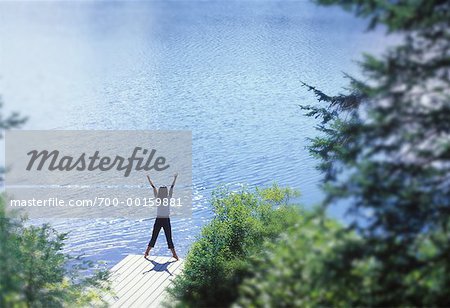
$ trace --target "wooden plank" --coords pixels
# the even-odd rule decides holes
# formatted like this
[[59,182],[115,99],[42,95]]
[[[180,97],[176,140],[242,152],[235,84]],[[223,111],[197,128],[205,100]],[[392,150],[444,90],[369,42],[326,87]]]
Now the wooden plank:
[[133,257],[133,255],[127,255],[127,256],[114,266],[110,269],[110,272],[114,272],[118,271],[118,270],[129,262]]
[[[111,307],[123,307],[125,302],[131,297],[140,289],[142,285],[147,285],[149,277],[153,276],[156,272],[151,271],[152,267],[151,262],[141,257],[140,266],[134,270],[135,275],[130,279],[130,277],[123,282],[121,286],[125,285],[125,288],[122,287],[119,291],[118,294],[119,299]],[[163,260],[162,257],[156,257],[159,263]],[[145,275],[149,273],[151,275]]]
[[173,270],[173,276],[169,276],[167,279],[163,280],[155,290],[155,291],[150,294],[149,294],[147,298],[143,298],[142,300],[138,302],[139,306],[144,307],[160,307],[162,303],[168,296],[166,290],[171,284],[173,279],[181,272],[183,267],[183,263],[179,262],[178,267]]
[[124,262],[124,265],[118,266],[118,270],[112,273],[110,278],[111,286],[112,290],[114,294],[105,297],[104,299],[110,303],[115,301],[118,296],[118,292],[121,288],[121,282],[126,279],[129,275],[133,273],[134,268],[137,266],[138,262],[140,256],[136,255],[129,255],[123,260],[118,264]]
[[159,305],[167,295],[165,291],[175,277],[181,272],[183,265],[183,260],[176,261],[172,258],[159,256],[150,256],[148,260],[141,255],[129,255],[111,269],[111,287],[115,295],[105,297],[105,300],[113,307],[155,307]]
[[183,262],[179,261],[177,262],[170,263],[167,267],[171,274],[170,274],[165,271],[162,274],[153,276],[148,288],[148,289],[143,292],[141,291],[137,297],[137,299],[131,303],[133,307],[148,307],[153,306],[152,303],[157,301],[158,297],[162,295],[162,293],[171,282],[171,278],[178,274],[177,270]]
[[[130,262],[133,258],[133,255],[128,255],[122,260],[114,266],[109,270],[110,274],[109,281],[111,282],[116,279],[116,278],[125,268],[124,266]],[[110,295],[112,294],[103,293],[102,292],[102,296],[105,300],[112,296]]]
[[133,263],[129,265],[126,272],[114,281],[112,286],[118,297],[122,295],[126,293],[132,283],[136,280],[139,273],[144,270],[147,265],[146,260],[142,256],[138,256],[133,262]]
[[[163,272],[164,264],[169,258],[157,257],[152,260],[157,264],[152,264],[147,271],[141,272],[152,262],[145,260],[143,257],[142,260],[143,268],[142,266],[138,268],[140,270],[135,270],[136,274],[133,276],[129,276],[125,278],[125,283],[127,285],[125,289],[123,287],[117,292],[118,300],[111,306],[116,307],[138,307],[132,304],[138,300],[140,296],[145,295],[147,288],[151,289],[154,288],[153,282],[158,280]],[[169,276],[168,272],[166,276]]]
[[128,255],[127,257],[113,267],[110,271],[111,272],[110,281],[114,281],[115,280],[119,277],[118,276],[122,275],[124,272],[132,262],[136,260],[136,259],[135,255]]

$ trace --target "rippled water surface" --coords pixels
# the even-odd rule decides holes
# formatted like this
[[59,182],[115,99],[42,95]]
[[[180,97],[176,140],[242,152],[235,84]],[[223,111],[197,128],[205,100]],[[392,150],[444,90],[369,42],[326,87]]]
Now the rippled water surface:
[[[301,80],[336,94],[346,83],[342,72],[357,74],[355,62],[363,51],[378,53],[383,46],[380,33],[364,33],[365,23],[335,8],[320,8],[307,1],[291,2],[74,2],[0,2],[0,90],[7,109],[16,110],[30,116],[26,129],[160,129],[193,130],[193,169],[194,213],[192,219],[180,219],[172,221],[175,244],[183,255],[211,215],[208,200],[212,190],[219,185],[269,185],[274,182],[300,189],[302,193],[301,203],[308,205],[319,202],[322,196],[317,186],[320,176],[314,167],[315,161],[307,154],[305,138],[315,136],[314,121],[301,116],[298,104],[315,102],[311,94],[301,87]],[[83,253],[95,260],[106,260],[111,266],[129,253],[141,253],[148,241],[153,221],[150,217],[139,221],[121,219],[52,221],[59,231],[71,231],[67,248],[74,253]],[[154,249],[160,254],[168,254],[162,235]],[[343,212],[336,208],[331,214],[339,217]]]

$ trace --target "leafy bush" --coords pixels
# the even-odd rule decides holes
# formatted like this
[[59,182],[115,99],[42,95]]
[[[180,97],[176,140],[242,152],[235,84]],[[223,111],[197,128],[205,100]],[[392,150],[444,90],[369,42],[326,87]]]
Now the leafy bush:
[[[237,302],[237,306],[250,307],[274,306],[279,307],[378,307],[378,303],[389,298],[389,294],[384,293],[384,287],[378,281],[394,279],[400,284],[404,286],[402,303],[410,307],[419,302],[428,307],[446,307],[449,281],[448,268],[439,267],[427,261],[439,257],[440,250],[448,238],[448,234],[441,233],[432,235],[434,239],[423,237],[416,241],[414,251],[418,252],[418,259],[422,262],[420,267],[400,275],[394,271],[390,271],[388,266],[378,259],[365,251],[368,243],[365,239],[350,232],[332,220],[326,219],[315,213],[307,213],[297,227],[282,235],[281,239],[273,243],[267,243],[262,253],[251,266],[254,276],[243,281],[239,289],[240,296]],[[406,265],[407,252],[398,252],[397,260],[404,260]],[[405,298],[413,298],[409,302]]]
[[[175,279],[175,286],[171,291],[175,300],[172,305],[192,307],[196,306],[274,307],[372,307],[390,299],[388,294],[384,293],[385,286],[378,282],[385,280],[394,280],[403,286],[403,304],[423,303],[433,307],[446,302],[445,291],[449,285],[448,268],[438,267],[427,260],[439,259],[442,248],[448,239],[449,233],[438,232],[426,237],[417,238],[412,248],[422,265],[401,275],[366,249],[372,242],[336,221],[326,217],[321,208],[305,211],[294,205],[287,205],[287,200],[293,194],[292,190],[275,187],[253,191],[243,190],[238,193],[221,190],[215,194],[212,202],[215,214],[214,218],[203,230],[200,238],[193,245],[187,256],[184,273]],[[407,262],[408,251],[398,251],[395,260]],[[376,240],[372,245],[380,245]],[[371,249],[383,249],[375,246]],[[414,299],[408,302],[405,298]]]
[[342,306],[342,299],[349,295],[345,287],[337,283],[340,278],[336,276],[336,272],[326,265],[330,262],[336,262],[335,251],[339,249],[344,241],[357,241],[357,237],[342,233],[344,227],[332,220],[326,219],[317,212],[307,212],[297,220],[297,224],[293,226],[276,241],[266,243],[262,252],[251,264],[251,270],[253,277],[246,279],[239,288],[240,297],[238,301],[238,306],[251,307],[305,307],[328,306]]
[[[101,306],[105,305],[100,296],[101,292],[107,291],[109,287],[107,281],[108,275],[106,271],[94,269],[92,263],[68,256],[62,252],[67,234],[59,234],[47,224],[40,226],[25,226],[23,219],[11,217],[5,212],[5,201],[0,195],[0,307],[44,307],[83,306],[90,305]],[[89,269],[91,274],[83,273]]]
[[175,281],[175,286],[171,291],[172,295],[183,305],[192,306],[228,306],[238,298],[239,286],[245,278],[249,278],[253,276],[250,265],[263,249],[263,243],[274,241],[285,231],[296,226],[301,218],[301,209],[297,206],[292,206],[287,204],[288,199],[299,194],[289,189],[284,189],[274,186],[270,189],[251,191],[244,189],[239,192],[231,192],[225,189],[220,189],[213,194],[212,204],[215,214],[213,219],[202,231],[201,236],[192,246],[186,259],[184,272]]

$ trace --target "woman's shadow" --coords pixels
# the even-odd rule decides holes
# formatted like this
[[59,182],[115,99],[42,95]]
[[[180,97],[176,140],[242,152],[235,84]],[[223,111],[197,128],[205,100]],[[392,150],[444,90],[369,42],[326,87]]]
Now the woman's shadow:
[[146,274],[152,271],[161,272],[167,272],[171,277],[172,275],[172,273],[168,270],[168,266],[172,263],[177,262],[175,261],[168,261],[164,263],[159,263],[153,260],[148,259],[150,258],[144,258],[147,260],[151,262],[153,266],[154,267],[149,270],[142,273],[145,274]]

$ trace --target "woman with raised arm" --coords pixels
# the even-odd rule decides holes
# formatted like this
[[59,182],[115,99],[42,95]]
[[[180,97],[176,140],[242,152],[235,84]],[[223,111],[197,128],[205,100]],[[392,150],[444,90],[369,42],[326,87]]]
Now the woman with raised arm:
[[[163,227],[166,238],[168,247],[171,250],[173,258],[177,260],[179,259],[176,253],[172,239],[172,233],[170,221],[170,199],[172,198],[174,186],[177,178],[178,174],[174,174],[174,178],[169,191],[166,186],[160,186],[158,190],[148,175],[147,174],[147,178],[153,190],[154,196],[156,199],[158,204],[157,209],[157,216],[153,227],[152,236],[150,241],[144,254],[144,259],[149,255],[150,251],[154,246],[160,231]],[[165,198],[168,200],[164,202]]]

